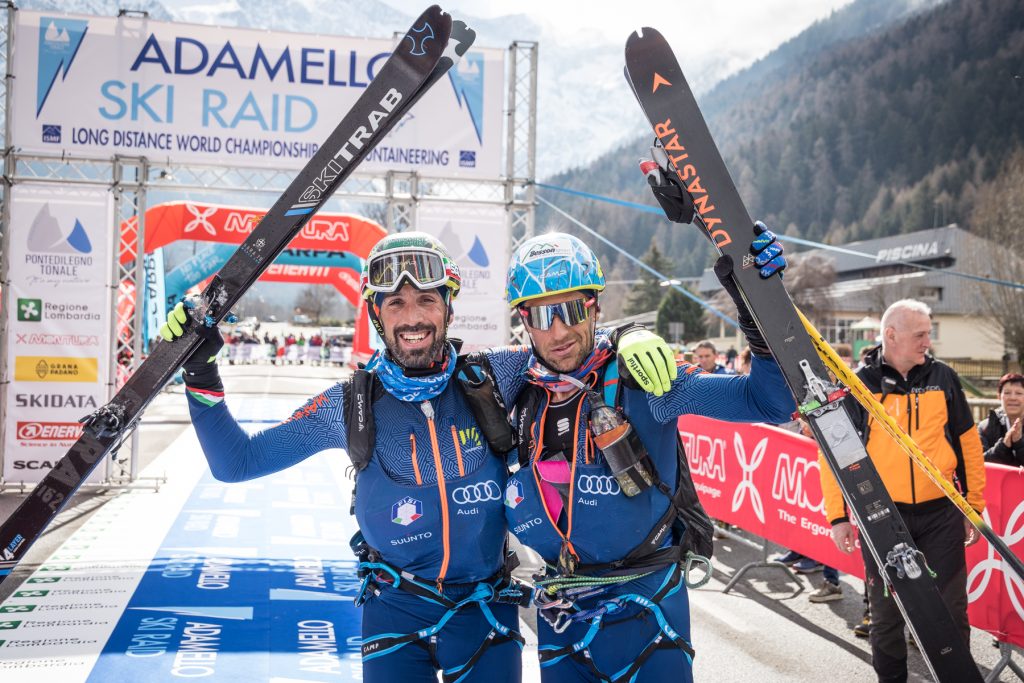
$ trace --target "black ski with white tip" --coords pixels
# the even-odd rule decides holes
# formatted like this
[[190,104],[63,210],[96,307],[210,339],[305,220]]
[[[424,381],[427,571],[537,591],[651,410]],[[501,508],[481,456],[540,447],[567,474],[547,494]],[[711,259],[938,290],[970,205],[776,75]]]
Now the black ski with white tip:
[[866,544],[879,567],[884,567],[891,590],[935,678],[943,682],[982,681],[978,669],[908,531],[860,439],[845,406],[844,392],[832,382],[779,277],[762,281],[749,253],[753,224],[670,47],[658,31],[645,27],[641,33],[632,33],[625,46],[626,77],[660,143],[674,163],[680,178],[694,200],[697,211],[695,220],[721,254],[731,256],[736,267],[734,273],[737,284],[782,371],[802,413],[808,419],[818,443],[843,492],[847,505],[859,528],[861,541]]

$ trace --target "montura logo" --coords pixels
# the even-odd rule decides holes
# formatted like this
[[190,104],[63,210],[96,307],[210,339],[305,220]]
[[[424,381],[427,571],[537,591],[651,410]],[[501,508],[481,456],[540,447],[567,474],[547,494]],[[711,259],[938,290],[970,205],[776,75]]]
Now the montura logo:
[[[1024,620],[1024,581],[1013,572],[1008,570],[1005,561],[997,557],[992,545],[987,545],[987,558],[979,562],[972,568],[967,580],[969,603],[976,601],[985,593],[994,573],[1001,570],[1007,595],[1019,619]],[[1024,540],[1024,523],[1017,524],[1024,521],[1024,502],[1020,502],[1009,516],[1004,534],[999,535],[1007,546],[1011,548]],[[991,529],[991,521],[987,510],[982,516]]]
[[768,437],[764,437],[755,447],[749,461],[746,459],[745,448],[741,437],[738,431],[734,436],[734,450],[742,472],[742,479],[735,490],[731,508],[734,513],[742,506],[748,492],[753,510],[761,524],[765,522],[763,504],[760,494],[755,485],[753,478],[754,474],[764,458],[768,442]]
[[426,21],[422,27],[413,27],[405,37],[411,41],[412,45],[409,54],[416,56],[421,56],[426,54],[425,46],[426,41],[436,38],[432,26]]

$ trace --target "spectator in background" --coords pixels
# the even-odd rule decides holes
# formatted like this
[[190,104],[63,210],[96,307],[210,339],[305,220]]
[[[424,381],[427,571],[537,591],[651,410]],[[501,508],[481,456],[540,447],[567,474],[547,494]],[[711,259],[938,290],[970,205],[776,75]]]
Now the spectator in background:
[[847,366],[851,368],[855,367],[853,361],[853,354],[852,345],[845,343],[836,343],[833,347],[836,352]]
[[998,382],[998,395],[1001,402],[1001,407],[990,412],[989,417],[977,425],[984,450],[984,457],[987,462],[1019,467],[1024,467],[1024,439],[1021,434],[1024,429],[1024,375],[1017,373],[1007,373]]
[[734,368],[737,374],[746,375],[750,373],[751,365],[751,351],[749,346],[745,346],[743,350],[737,356]]
[[[893,303],[882,316],[882,346],[871,349],[857,375],[903,428],[913,435],[927,457],[951,482],[956,472],[965,498],[979,514],[984,508],[985,471],[980,439],[956,372],[930,355],[931,309],[920,301],[905,299]],[[966,643],[971,642],[967,612],[967,576],[964,548],[981,537],[939,487],[924,476],[916,476],[904,453],[881,428],[872,429],[868,413],[858,402],[850,400],[847,407],[869,454],[919,550],[927,557],[939,590]],[[871,554],[863,547],[871,616],[870,640],[873,666],[880,681],[905,681],[907,677],[907,653],[903,618]],[[834,542],[842,552],[854,551],[854,533],[839,487],[828,467],[821,463],[821,482]]]
[[694,361],[706,372],[712,374],[736,374],[717,361],[717,351],[713,343],[708,340],[705,340],[698,343],[694,348]]
[[735,347],[731,346],[726,353],[726,365],[731,369],[736,370],[735,362],[738,355]]

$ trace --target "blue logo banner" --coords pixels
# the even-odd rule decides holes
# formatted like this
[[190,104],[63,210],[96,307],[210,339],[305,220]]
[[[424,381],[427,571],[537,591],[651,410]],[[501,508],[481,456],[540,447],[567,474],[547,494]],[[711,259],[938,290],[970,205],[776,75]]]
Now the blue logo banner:
[[352,604],[359,585],[348,540],[355,527],[326,458],[341,456],[334,452],[310,459],[286,471],[248,483],[229,485],[218,483],[207,472],[180,513],[115,628],[88,680],[97,682],[199,678],[216,681],[294,680],[313,681],[361,681],[359,610]]

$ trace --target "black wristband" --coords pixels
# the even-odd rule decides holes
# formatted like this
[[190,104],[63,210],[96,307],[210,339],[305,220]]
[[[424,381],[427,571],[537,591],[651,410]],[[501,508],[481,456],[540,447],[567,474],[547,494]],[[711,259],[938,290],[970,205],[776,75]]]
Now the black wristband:
[[210,363],[204,363],[205,367],[197,367],[193,368],[187,367],[183,368],[186,387],[204,390],[223,391],[223,385],[216,362]]

